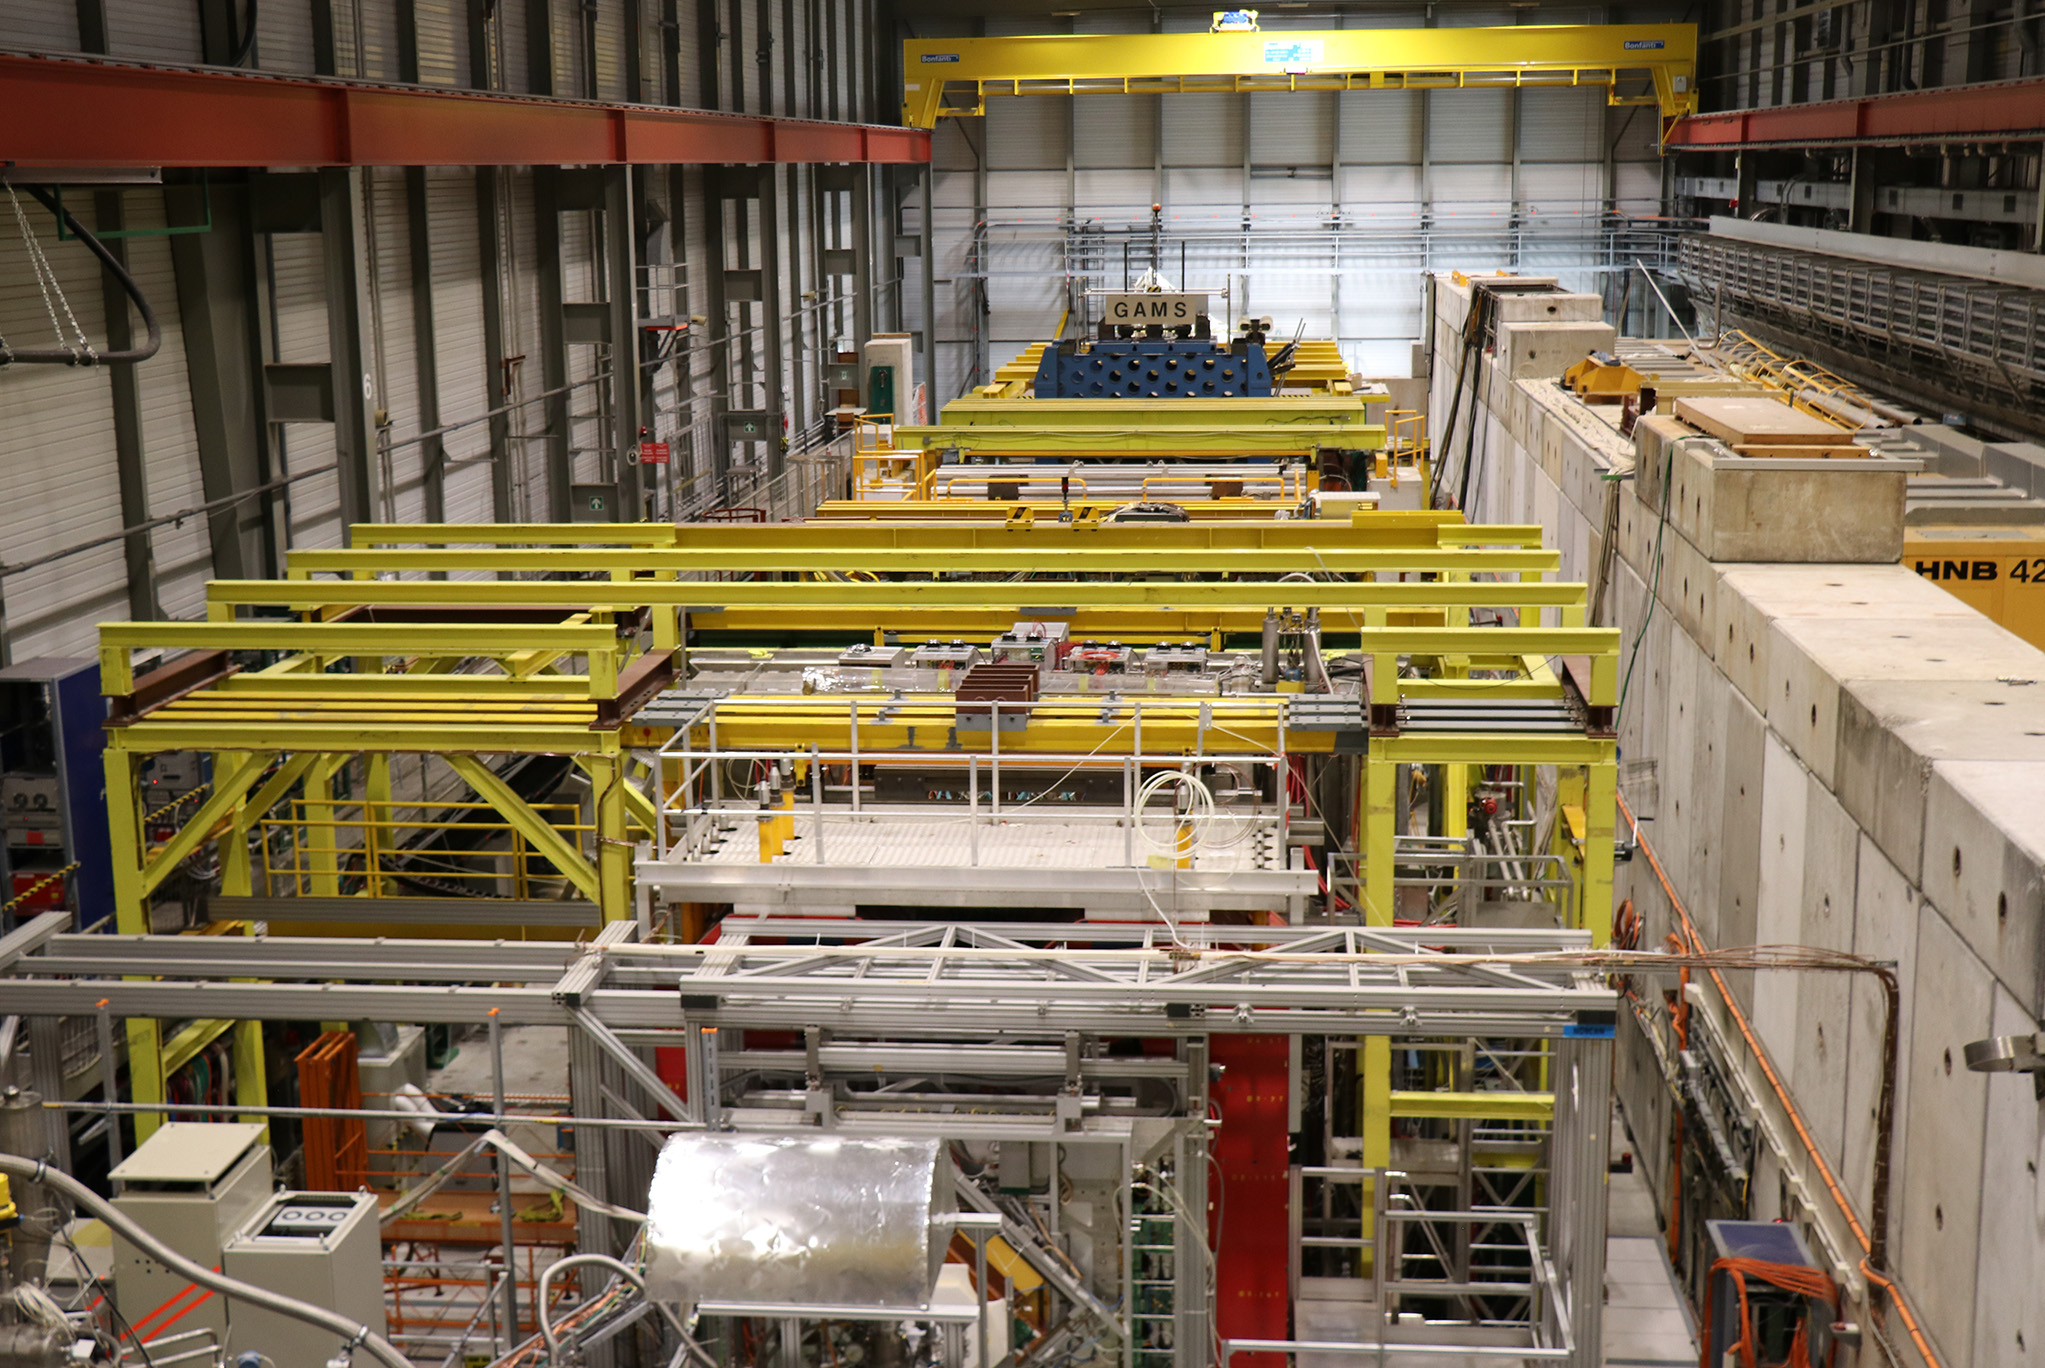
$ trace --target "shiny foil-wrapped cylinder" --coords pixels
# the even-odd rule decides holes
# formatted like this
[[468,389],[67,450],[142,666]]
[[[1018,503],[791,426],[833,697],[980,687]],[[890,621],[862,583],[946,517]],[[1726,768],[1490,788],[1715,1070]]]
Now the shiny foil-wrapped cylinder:
[[668,1300],[907,1308],[923,1307],[930,1296],[944,1238],[932,1229],[938,1206],[939,1149],[936,1140],[872,1139],[685,1133],[669,1137],[659,1156],[649,1195],[648,1282],[653,1295]]

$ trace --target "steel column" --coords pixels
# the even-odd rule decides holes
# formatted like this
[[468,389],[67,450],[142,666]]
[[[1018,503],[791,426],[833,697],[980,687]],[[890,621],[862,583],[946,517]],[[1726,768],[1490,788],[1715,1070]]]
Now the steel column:
[[511,415],[507,410],[510,390],[505,348],[504,261],[501,208],[507,180],[503,169],[485,166],[477,168],[474,189],[479,241],[486,396],[492,415],[488,423],[493,516],[503,521],[516,517],[516,488],[522,476],[522,455],[515,461],[511,446]]
[[533,189],[538,301],[536,325],[541,363],[541,388],[551,396],[542,401],[548,507],[554,517],[564,519],[570,515],[572,478],[570,396],[562,392],[568,383],[565,332],[565,298],[561,253],[559,167],[535,167],[533,174]]
[[618,494],[614,517],[622,521],[639,521],[644,515],[641,469],[634,456],[642,423],[641,349],[638,323],[637,248],[634,208],[634,172],[627,167],[611,167],[604,170],[602,223],[608,329],[610,435]]
[[[423,168],[405,168],[403,178],[407,215],[407,235],[414,328],[414,359],[420,429],[429,433],[441,426],[441,420],[430,226],[428,214],[426,173]],[[442,437],[426,437],[420,446],[420,459],[424,477],[424,509],[428,521],[445,520],[446,451]],[[486,302],[490,292],[485,282]]]
[[[252,239],[247,189],[215,185],[210,190],[213,231],[169,237],[203,493],[210,503],[266,483],[267,470],[261,354],[258,339]],[[274,573],[273,495],[219,507],[207,514],[213,573],[224,578]],[[200,186],[168,186],[164,190],[166,219],[172,224],[202,219]]]
[[380,506],[378,465],[375,457],[376,431],[369,380],[370,360],[368,277],[373,268],[358,230],[363,214],[362,171],[331,168],[319,171],[321,245],[324,263],[339,502],[342,521],[351,523],[373,517]]
[[[108,367],[122,524],[131,528],[151,518],[142,427],[139,368],[133,364]],[[129,613],[138,619],[159,617],[151,533],[145,530],[128,534],[123,543]],[[126,350],[135,344],[128,298],[110,269],[101,269],[103,306],[109,350]],[[118,232],[125,226],[122,190],[99,190],[94,196],[97,225],[101,230]],[[104,243],[115,260],[127,264],[125,241],[116,237]]]

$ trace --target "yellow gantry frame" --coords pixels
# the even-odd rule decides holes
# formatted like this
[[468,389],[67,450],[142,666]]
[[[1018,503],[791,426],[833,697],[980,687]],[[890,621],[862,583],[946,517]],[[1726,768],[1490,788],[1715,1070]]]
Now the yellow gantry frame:
[[[647,822],[645,797],[623,779],[624,747],[657,742],[656,734],[591,725],[633,650],[606,621],[648,607],[656,646],[679,645],[685,625],[726,629],[911,619],[952,633],[964,621],[999,630],[1019,616],[1048,615],[1188,630],[1254,629],[1267,608],[1319,609],[1328,632],[1355,635],[1372,659],[1373,702],[1464,696],[1555,698],[1563,691],[1549,662],[1561,655],[1588,656],[1591,705],[1615,703],[1618,634],[1584,627],[1584,586],[1541,580],[1560,565],[1532,527],[1474,527],[1433,514],[1361,514],[1352,521],[1096,525],[1051,522],[823,522],[793,526],[356,526],[349,550],[294,552],[286,581],[217,582],[209,588],[207,624],[109,624],[102,632],[104,687],[127,693],[135,648],[254,649],[292,653],[275,667],[221,679],[113,731],[106,760],[115,836],[120,929],[140,931],[152,887],[206,840],[223,839],[224,890],[248,892],[247,833],[266,810],[301,782],[310,801],[331,803],[332,779],[355,753],[439,752],[610,917],[629,914],[628,812]],[[1616,743],[1586,735],[1406,733],[1368,739],[1364,767],[1365,920],[1392,922],[1393,782],[1402,765],[1550,764],[1585,767],[1588,778],[1580,900],[1566,916],[1608,941]],[[748,749],[845,748],[854,725],[867,755],[955,754],[977,742],[957,732],[955,699],[937,694],[880,699],[749,696],[719,706],[720,742]],[[1198,752],[1216,741],[1298,753],[1330,750],[1333,733],[1287,730],[1280,700],[1266,697],[1145,705],[1142,750]],[[598,858],[586,861],[475,757],[514,750],[573,754],[598,792]],[[213,750],[216,791],[153,859],[146,854],[135,795],[140,757],[160,750]],[[1091,698],[1038,702],[1024,731],[1001,738],[1004,753],[1135,751],[1133,717]],[[1388,1160],[1390,1117],[1497,1105],[1448,1095],[1392,1095],[1387,1044],[1364,1048],[1367,1164]],[[138,1099],[160,1100],[166,1069],[228,1027],[200,1021],[164,1043],[154,1022],[129,1023]],[[430,604],[450,612],[444,625],[320,621],[344,609]],[[558,624],[463,623],[459,613],[512,605],[558,609]],[[260,1033],[240,1025],[245,1101],[260,1087]],[[546,574],[539,580],[397,580],[380,575],[462,572]],[[1516,608],[1527,627],[1469,628],[1470,608]],[[1021,570],[1064,579],[945,581],[934,572]],[[312,620],[233,620],[241,607],[293,609]],[[795,580],[700,578],[729,572],[804,575]],[[454,673],[475,658],[497,661],[501,674]],[[1402,658],[1426,665],[1428,677],[1400,676]],[[345,658],[358,673],[325,672]]]
[[[1577,84],[1606,87],[1612,103],[1657,104],[1665,127],[1697,109],[1695,25],[1553,25],[1109,35],[1059,35],[908,40],[904,45],[904,124],[931,130],[941,117],[982,115],[989,96],[1406,89]],[[1631,75],[1647,79],[1652,92],[1636,98],[1618,95],[1618,86]]]
[[[312,816],[331,817],[334,779],[354,755],[368,755],[371,786],[387,786],[390,753],[438,753],[610,920],[630,916],[628,801],[619,728],[595,729],[598,701],[615,697],[625,651],[613,627],[581,623],[384,625],[276,621],[102,624],[100,657],[103,690],[119,696],[134,691],[133,654],[156,649],[292,651],[268,669],[229,675],[109,730],[105,756],[116,924],[122,934],[147,933],[150,896],[171,872],[208,842],[219,841],[222,894],[245,897],[255,891],[247,846],[254,826],[301,783]],[[237,1102],[254,1106],[266,1102],[261,1023],[194,1019],[166,1040],[157,1019],[130,1018],[126,1023],[133,1100],[160,1104],[170,1076],[223,1034],[232,1030]],[[596,804],[597,853],[585,858],[476,757],[508,753],[569,753],[591,778]],[[168,751],[208,751],[214,759],[210,795],[160,848],[151,850],[141,808],[140,770],[150,756]],[[453,674],[462,660],[493,659],[509,671],[570,656],[586,660],[586,674]],[[313,863],[313,890],[330,896],[340,893],[339,861],[330,855]],[[154,1132],[162,1116],[137,1114],[138,1140]],[[327,664],[352,660],[357,673],[326,673]]]

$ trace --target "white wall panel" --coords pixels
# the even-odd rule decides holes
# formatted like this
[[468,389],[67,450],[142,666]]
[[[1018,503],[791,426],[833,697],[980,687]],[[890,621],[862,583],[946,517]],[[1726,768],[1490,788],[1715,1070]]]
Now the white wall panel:
[[1126,168],[1139,167],[1148,172],[1153,164],[1158,135],[1158,97],[1111,95],[1076,96],[1071,102],[1075,166],[1084,169]]
[[1603,154],[1603,126],[1607,107],[1604,89],[1591,87],[1529,87],[1520,93],[1520,145],[1522,162],[1588,162],[1600,160]]
[[1501,90],[1454,89],[1429,91],[1424,95],[1428,102],[1428,148],[1433,163],[1509,163],[1512,157],[1510,92]]
[[1072,104],[1071,100],[1062,96],[1033,96],[990,100],[983,124],[985,137],[984,152],[989,166],[1009,170],[1062,170],[1066,167]]
[[201,38],[197,5],[153,0],[106,0],[109,55],[118,59],[172,63],[195,63],[201,60]]
[[1536,217],[1570,216],[1599,211],[1602,192],[1603,167],[1597,164],[1539,163],[1528,162],[1522,165],[1521,192],[1525,215]]
[[[0,371],[0,408],[9,418],[0,428],[0,469],[6,472],[7,516],[0,519],[0,561],[22,562],[122,528],[108,371],[50,365],[14,365]],[[121,544],[116,542],[8,578],[0,586],[16,659],[47,654],[90,654],[96,643],[91,623],[109,616],[125,616],[125,569]],[[0,335],[19,348],[58,346],[22,240],[10,215],[0,219]],[[38,206],[29,205],[32,224],[75,316],[96,346],[103,341],[99,264],[80,243],[56,243],[54,225]]]
[[1150,166],[1140,168],[1108,170],[1088,170],[1076,172],[1074,178],[1074,200],[1090,212],[1111,219],[1134,219],[1147,221],[1150,207],[1155,201],[1155,175]]
[[1342,170],[1341,195],[1345,217],[1354,220],[1407,220],[1415,212],[1421,196],[1421,169],[1415,164],[1394,165],[1345,165]]
[[31,51],[77,51],[79,43],[75,0],[13,0],[6,24],[5,43],[7,47]]
[[1159,97],[1163,109],[1160,122],[1164,164],[1171,167],[1241,167],[1244,154],[1242,107],[1244,96],[1224,93],[1172,94]]
[[1006,208],[1056,207],[1065,205],[1069,183],[1065,172],[1060,171],[997,171],[988,176],[988,205]]
[[1190,207],[1240,206],[1243,196],[1243,179],[1241,170],[1239,166],[1208,168],[1184,167],[1166,167],[1165,178],[1168,199],[1176,216]]
[[1249,132],[1252,164],[1263,166],[1329,165],[1333,156],[1334,112],[1337,98],[1333,92],[1261,92],[1250,95]]
[[1340,157],[1345,164],[1417,165],[1422,155],[1421,133],[1424,91],[1350,91],[1335,96],[1341,121]]
[[1431,169],[1430,185],[1432,202],[1440,214],[1471,216],[1503,215],[1511,209],[1511,169],[1507,164],[1465,164],[1437,165]]

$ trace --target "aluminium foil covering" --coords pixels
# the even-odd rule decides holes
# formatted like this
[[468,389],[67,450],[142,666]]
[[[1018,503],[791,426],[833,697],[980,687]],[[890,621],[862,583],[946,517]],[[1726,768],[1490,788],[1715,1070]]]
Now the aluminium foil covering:
[[927,1305],[949,1228],[932,1229],[938,1206],[940,1149],[936,1140],[775,1136],[686,1133],[670,1136],[659,1155],[649,1194],[646,1277],[653,1296],[691,1304],[704,1301],[800,1305],[920,1308]]

